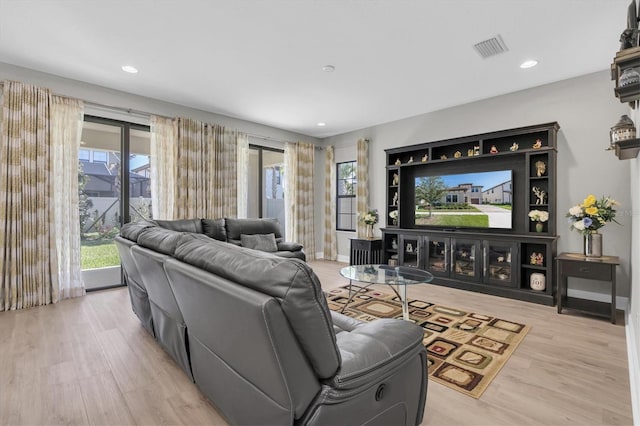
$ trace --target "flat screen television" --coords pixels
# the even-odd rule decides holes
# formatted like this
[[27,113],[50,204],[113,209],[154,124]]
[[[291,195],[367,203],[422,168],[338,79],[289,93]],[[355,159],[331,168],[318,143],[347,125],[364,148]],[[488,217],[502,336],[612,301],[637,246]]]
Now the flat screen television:
[[458,174],[445,174],[415,177],[415,201],[413,210],[415,227],[473,228],[498,229],[512,229],[512,182],[513,174],[512,170],[499,170],[495,171],[477,172]]

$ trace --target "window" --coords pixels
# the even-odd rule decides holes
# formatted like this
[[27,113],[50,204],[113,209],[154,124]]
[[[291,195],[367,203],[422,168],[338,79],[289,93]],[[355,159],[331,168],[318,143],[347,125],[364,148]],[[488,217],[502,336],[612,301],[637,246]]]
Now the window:
[[337,216],[336,225],[336,230],[352,231],[356,231],[357,211],[356,195],[357,181],[356,175],[357,165],[355,161],[337,163],[337,200],[336,212]]
[[285,215],[284,192],[284,151],[277,149],[255,145],[249,145],[249,157],[247,203],[247,218],[276,218],[279,222],[282,233],[285,234]]
[[85,149],[80,149],[79,152],[79,160],[82,161],[88,162],[90,159],[90,151]]
[[107,152],[101,151],[93,151],[93,162],[107,163],[107,156],[108,158]]

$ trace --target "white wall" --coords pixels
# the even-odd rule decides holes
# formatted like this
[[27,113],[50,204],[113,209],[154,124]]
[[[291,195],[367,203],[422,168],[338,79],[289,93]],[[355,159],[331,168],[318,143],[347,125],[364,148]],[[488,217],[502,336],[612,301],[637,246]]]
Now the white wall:
[[[630,166],[630,177],[631,219],[632,223],[630,269],[631,278],[630,287],[630,304],[627,322],[627,338],[629,362],[632,403],[635,424],[640,423],[640,271],[639,267],[634,269],[632,265],[640,265],[640,158],[629,160]],[[634,110],[633,114],[636,127],[640,124],[640,111]]]
[[[372,127],[325,139],[324,143],[345,151],[354,147],[358,138],[370,138],[370,193],[371,207],[384,211],[385,203],[385,154],[384,149],[556,121],[561,127],[558,138],[558,216],[558,251],[582,252],[581,234],[569,231],[564,214],[569,208],[591,193],[597,196],[610,195],[622,203],[618,219],[622,226],[610,223],[603,229],[605,254],[620,256],[622,264],[618,269],[618,296],[628,297],[629,291],[631,233],[630,161],[619,161],[613,152],[604,152],[609,143],[609,130],[629,108],[615,98],[609,71],[596,73],[401,120]],[[579,283],[581,289],[603,296],[610,287],[604,283],[585,280]],[[339,244],[339,255],[348,255],[348,244]],[[387,219],[383,213],[379,226],[383,227]],[[318,239],[318,249],[322,247],[322,239]],[[341,160],[336,153],[336,162]]]
[[[320,140],[312,137],[218,114],[212,113],[154,99],[140,96],[78,81],[15,66],[0,62],[0,80],[13,80],[49,88],[56,94],[81,99],[89,102],[151,113],[169,117],[186,117],[209,123],[219,124],[245,132],[265,136],[274,140],[265,140],[258,138],[251,138],[250,143],[279,148],[283,148],[283,141],[303,141],[316,144],[321,144]],[[99,116],[144,124],[148,124],[148,118],[137,114],[128,114],[124,112],[114,112],[104,108],[87,105],[84,113]]]

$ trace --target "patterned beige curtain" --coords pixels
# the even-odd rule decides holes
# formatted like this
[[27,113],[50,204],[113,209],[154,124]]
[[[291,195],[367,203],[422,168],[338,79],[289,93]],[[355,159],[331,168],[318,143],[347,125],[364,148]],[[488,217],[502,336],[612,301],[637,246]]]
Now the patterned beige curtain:
[[336,222],[336,176],[334,146],[330,146],[326,148],[325,165],[325,200],[324,223],[324,251],[323,255],[325,260],[337,260],[337,245]]
[[249,165],[249,142],[248,135],[238,132],[236,136],[237,146],[237,213],[237,217],[242,218],[246,218],[248,214],[248,187]]
[[314,145],[300,142],[295,143],[285,143],[285,178],[286,182],[285,189],[285,232],[286,240],[297,242],[303,245],[308,261],[315,260],[314,209],[313,186],[314,154]]
[[83,123],[83,112],[84,108],[83,101],[56,96],[51,96],[51,117],[50,121],[53,162],[56,166],[52,168],[51,177],[53,188],[53,197],[55,213],[55,229],[58,264],[59,299],[81,296],[85,294],[85,290],[81,275],[80,248],[79,206],[78,193],[78,159]]
[[54,159],[50,147],[49,119],[50,115],[49,90],[5,80],[3,90],[2,117],[0,124],[0,311],[13,310],[48,304],[58,299],[58,265],[51,174]]
[[223,126],[206,124],[192,119],[178,118],[177,127],[176,183],[175,187],[180,189],[176,194],[174,206],[174,219],[235,217],[237,213],[237,158],[236,142],[234,132],[226,131]]
[[237,153],[236,132],[225,129],[223,126],[215,125],[207,125],[205,129],[207,133],[207,143],[213,147],[213,157],[209,164],[209,170],[213,172],[211,176],[214,190],[213,197],[210,198],[210,204],[208,207],[209,214],[200,217],[220,218],[223,217],[237,217],[237,204],[238,200],[237,181]]
[[[369,167],[369,141],[361,138],[357,142],[357,171],[356,175],[357,179],[357,191],[356,195],[357,207],[357,213],[359,218],[369,210],[369,175],[368,171]],[[358,219],[357,231],[358,238],[362,238],[366,236],[366,225]]]
[[152,206],[152,215],[154,219],[174,219],[174,210],[176,187],[175,179],[176,177],[176,167],[177,150],[176,137],[177,129],[175,120],[170,118],[155,116],[151,116],[150,166],[150,171]]

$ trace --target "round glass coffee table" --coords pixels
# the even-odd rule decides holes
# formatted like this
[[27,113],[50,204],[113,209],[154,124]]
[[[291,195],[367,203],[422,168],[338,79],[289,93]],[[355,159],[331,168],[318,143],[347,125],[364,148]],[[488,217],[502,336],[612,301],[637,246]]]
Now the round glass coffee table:
[[[343,312],[355,296],[359,293],[364,293],[370,285],[379,284],[385,284],[390,287],[402,302],[403,315],[403,319],[409,320],[408,303],[406,292],[407,285],[430,283],[433,279],[433,275],[429,272],[414,268],[403,266],[391,266],[384,264],[379,265],[353,265],[345,267],[340,270],[341,275],[349,280],[349,297],[341,312]],[[366,284],[353,292],[352,285],[352,281],[357,281]]]

